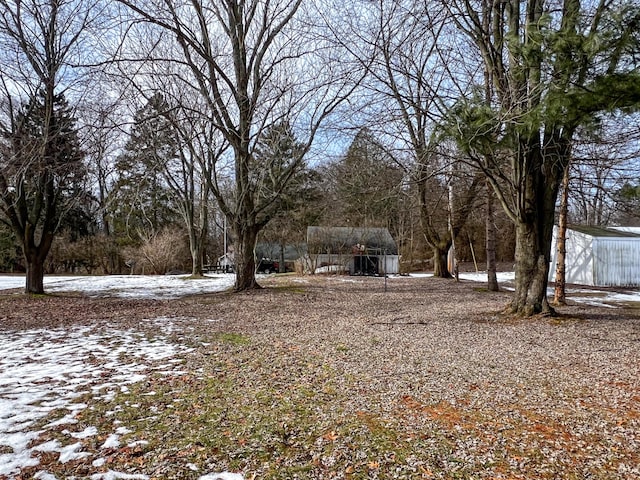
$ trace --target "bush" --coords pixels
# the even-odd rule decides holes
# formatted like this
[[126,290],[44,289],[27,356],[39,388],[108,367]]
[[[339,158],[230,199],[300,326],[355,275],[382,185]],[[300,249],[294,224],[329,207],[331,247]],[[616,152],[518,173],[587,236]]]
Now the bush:
[[186,245],[184,235],[179,231],[171,229],[166,229],[144,241],[142,245],[134,252],[129,251],[129,261],[133,260],[137,266],[133,268],[141,273],[164,274],[173,269],[185,269],[185,265],[190,265],[190,259]]

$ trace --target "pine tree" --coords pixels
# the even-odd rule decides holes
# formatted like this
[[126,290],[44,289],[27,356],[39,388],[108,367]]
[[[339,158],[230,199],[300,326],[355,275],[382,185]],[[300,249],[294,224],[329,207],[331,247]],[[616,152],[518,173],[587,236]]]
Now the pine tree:
[[298,141],[289,122],[284,121],[267,127],[256,143],[253,154],[253,162],[255,166],[251,172],[252,189],[256,192],[258,198],[262,200],[274,199],[263,212],[263,216],[266,220],[277,215],[290,208],[292,203],[295,199],[302,178],[300,174],[304,169],[304,162],[299,161],[305,146]]
[[403,172],[385,149],[374,137],[370,130],[363,128],[356,135],[345,155],[338,164],[335,173],[336,204],[340,209],[340,222],[357,227],[385,227],[394,232],[394,223],[399,216],[400,192],[402,186]]
[[114,190],[112,205],[115,234],[124,233],[135,242],[153,236],[166,227],[177,224],[180,220],[175,207],[171,190],[163,179],[165,169],[177,156],[177,143],[175,131],[164,115],[169,107],[162,94],[156,93],[149,100],[146,105],[136,112],[133,127],[123,153],[116,161],[117,179]]
[[0,166],[0,188],[4,193],[0,199],[2,212],[20,240],[27,268],[26,292],[31,293],[43,293],[44,264],[50,250],[53,239],[78,197],[85,194],[86,170],[83,163],[84,154],[81,149],[74,118],[68,104],[63,95],[52,95],[42,91],[23,106],[14,120],[11,131],[4,134],[6,153]]

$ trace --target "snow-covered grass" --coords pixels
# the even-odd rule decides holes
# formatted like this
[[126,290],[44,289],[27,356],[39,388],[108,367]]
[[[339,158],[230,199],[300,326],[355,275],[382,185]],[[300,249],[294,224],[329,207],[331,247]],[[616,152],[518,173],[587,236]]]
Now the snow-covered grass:
[[[57,452],[61,463],[89,456],[83,449],[81,440],[99,434],[95,427],[86,427],[79,431],[75,427],[77,413],[88,407],[84,400],[87,395],[94,399],[108,399],[127,389],[127,385],[143,380],[150,371],[158,371],[168,375],[178,374],[180,367],[175,355],[188,351],[185,347],[169,343],[161,338],[148,339],[133,331],[95,331],[89,327],[76,327],[71,329],[33,330],[17,332],[5,332],[0,338],[0,348],[4,353],[0,361],[0,445],[5,453],[0,454],[0,475],[13,476],[22,468],[39,464],[33,452]],[[62,433],[78,441],[64,447],[57,441],[37,443],[38,436],[46,430],[63,425],[67,426]],[[118,438],[125,430],[120,426],[109,436],[104,448],[118,444]],[[51,421],[44,425],[39,425],[39,420],[46,418]],[[46,472],[42,472],[38,478],[46,478]],[[93,463],[101,462],[99,457]]]
[[[191,279],[184,275],[169,276],[137,275],[83,276],[44,276],[45,291],[49,293],[64,292],[80,292],[86,295],[97,297],[105,296],[127,298],[167,299],[178,298],[190,295],[208,293],[225,290],[233,286],[235,276],[231,274],[211,274],[202,279]],[[626,304],[640,302],[640,289],[629,289],[623,293],[610,290],[567,288],[567,296],[570,301],[596,306],[614,307],[618,304]],[[0,291],[24,287],[25,281],[24,276],[16,275],[0,276]],[[487,282],[487,272],[460,272],[459,279],[483,283]],[[507,290],[511,289],[515,276],[514,272],[497,272],[498,282]],[[412,273],[410,277],[421,278],[431,276],[431,273]],[[549,295],[554,294],[550,288]]]
[[[45,276],[44,281],[46,293],[77,291],[90,296],[112,296],[126,298],[161,298],[165,299],[178,298],[193,294],[206,293],[224,290],[231,287],[236,277],[230,274],[217,274],[215,275],[208,275],[201,279],[193,279],[183,275],[120,275],[98,276]],[[24,276],[0,276],[0,290],[24,288],[25,282]]]
[[[58,455],[58,462],[63,463],[85,458],[98,468],[105,464],[105,457],[88,458],[93,455],[83,450],[83,440],[104,435],[103,450],[119,447],[123,435],[130,432],[126,425],[114,424],[113,432],[100,432],[93,426],[78,428],[76,415],[87,407],[87,400],[111,400],[119,393],[128,391],[128,385],[142,381],[153,373],[172,376],[181,374],[179,357],[191,349],[175,343],[170,343],[166,337],[172,330],[171,319],[156,319],[159,335],[151,339],[134,330],[101,329],[87,326],[53,329],[38,329],[22,331],[4,331],[0,337],[0,405],[0,478],[14,479],[23,468],[37,466],[39,462],[37,456],[44,453]],[[203,279],[195,280],[177,276],[97,276],[75,277],[47,276],[44,283],[47,292],[79,291],[91,296],[114,296],[132,298],[176,298],[192,294],[225,290],[233,284],[233,275],[216,275]],[[108,470],[92,475],[90,479],[148,479],[146,475],[122,473]],[[1,276],[0,291],[24,286],[24,276]],[[58,440],[39,442],[38,438],[47,431],[59,428],[68,441],[64,445]],[[33,477],[42,480],[56,480],[55,476],[42,469]],[[225,472],[205,478],[239,479]]]

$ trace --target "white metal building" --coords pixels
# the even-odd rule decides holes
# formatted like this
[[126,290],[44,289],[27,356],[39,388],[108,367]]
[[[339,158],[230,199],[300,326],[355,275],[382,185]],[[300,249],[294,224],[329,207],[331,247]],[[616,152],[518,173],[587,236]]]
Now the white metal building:
[[[636,287],[640,286],[640,228],[626,227],[613,227],[609,228],[572,226],[567,229],[565,267],[566,282],[592,286],[613,286]],[[549,275],[551,281],[555,281],[557,250],[556,242],[557,226],[554,230],[551,254],[552,258]]]

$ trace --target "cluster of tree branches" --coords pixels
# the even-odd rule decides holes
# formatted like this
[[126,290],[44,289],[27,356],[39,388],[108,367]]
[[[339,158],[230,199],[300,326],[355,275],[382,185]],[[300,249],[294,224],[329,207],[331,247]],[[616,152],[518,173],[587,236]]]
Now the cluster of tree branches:
[[415,231],[431,250],[437,276],[451,275],[445,256],[484,204],[488,268],[495,283],[495,198],[516,227],[516,289],[511,310],[525,314],[551,311],[546,296],[552,230],[558,193],[565,172],[569,172],[573,219],[600,222],[636,218],[639,180],[623,170],[637,160],[638,134],[636,109],[640,101],[638,62],[640,6],[632,0],[581,3],[576,0],[456,0],[439,3],[405,0],[326,2],[239,0],[119,0],[115,3],[78,0],[0,0],[1,83],[0,114],[0,217],[21,246],[27,271],[27,292],[41,292],[45,261],[55,236],[65,228],[75,236],[98,232],[122,246],[149,242],[162,231],[180,226],[187,234],[194,276],[201,274],[210,229],[225,223],[233,234],[237,290],[256,288],[254,249],[260,233],[291,238],[315,221],[338,221],[359,226],[386,226],[398,237],[413,238]]

